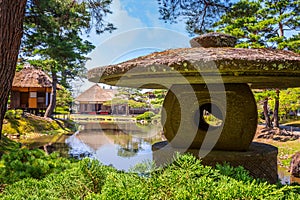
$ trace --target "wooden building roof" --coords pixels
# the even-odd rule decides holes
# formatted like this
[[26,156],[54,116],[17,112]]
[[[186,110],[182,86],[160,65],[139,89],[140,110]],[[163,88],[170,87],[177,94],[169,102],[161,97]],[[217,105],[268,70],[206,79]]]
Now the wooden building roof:
[[46,73],[39,69],[36,69],[32,67],[27,67],[25,68],[24,68],[20,71],[15,73],[12,86],[14,87],[29,88],[51,88],[52,86],[52,81],[51,79]]
[[116,91],[114,90],[108,89],[104,89],[100,86],[97,84],[94,85],[85,91],[76,98],[75,101],[77,101],[80,103],[101,103],[112,100],[112,99],[115,95]]

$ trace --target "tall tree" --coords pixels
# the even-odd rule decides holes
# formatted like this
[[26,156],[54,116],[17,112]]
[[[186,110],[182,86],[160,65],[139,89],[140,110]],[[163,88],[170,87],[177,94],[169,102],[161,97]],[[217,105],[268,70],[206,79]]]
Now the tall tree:
[[[193,0],[189,1],[181,0],[159,0],[161,19],[173,23],[183,19],[187,25],[187,31],[198,34],[218,30],[235,36],[239,39],[236,47],[251,48],[259,48],[266,47],[291,50],[296,52],[300,52],[300,0],[242,0],[238,1],[206,0]],[[264,103],[267,126],[271,126],[270,119],[268,122],[267,112],[268,102],[269,98],[265,98]],[[279,102],[279,94],[275,98],[276,104],[274,112],[278,116]],[[277,126],[279,117],[274,115],[274,125]],[[288,37],[286,35],[293,35]]]
[[237,47],[242,47],[247,48],[251,47],[258,48],[265,47],[267,39],[269,35],[272,30],[272,25],[275,20],[273,19],[267,19],[266,13],[261,11],[261,1],[241,0],[233,5],[230,10],[230,11],[223,15],[219,21],[213,24],[214,27],[217,27],[218,31],[221,31],[237,37],[239,39]]
[[[12,83],[16,67],[20,45],[21,40],[23,32],[23,23],[25,15],[25,11],[30,12],[31,5],[37,5],[41,2],[37,0],[0,0],[0,45],[1,49],[0,54],[0,64],[1,62],[0,70],[1,80],[0,101],[0,135],[2,131],[2,125],[9,93]],[[114,29],[114,26],[110,23],[105,21],[105,16],[111,13],[108,6],[111,4],[112,0],[86,0],[89,10],[91,14],[90,26],[89,29],[94,26],[97,33],[101,33],[105,31],[110,31]],[[72,2],[77,2],[76,0]]]
[[272,121],[274,121],[274,125],[272,126],[279,128],[279,105],[280,91],[277,87],[276,90],[275,103],[273,117]]
[[[30,10],[25,18],[25,33],[23,43],[25,54],[31,56],[39,55],[40,59],[47,61],[52,60],[48,63],[49,71],[53,80],[53,84],[50,103],[45,113],[45,117],[50,117],[53,112],[56,105],[56,85],[59,83],[68,89],[69,85],[69,79],[73,79],[77,76],[81,75],[85,70],[84,66],[87,59],[86,54],[90,52],[94,47],[90,42],[82,40],[80,36],[83,30],[87,30],[90,29],[90,20],[92,16],[89,12],[89,4],[84,2],[79,3],[72,0],[66,0],[62,1],[54,0],[40,0],[39,4],[28,8]],[[111,31],[115,28],[112,27],[105,30]]]
[[0,0],[0,78],[1,76],[0,83],[1,87],[0,94],[0,140],[1,138],[2,126],[5,113],[7,108],[7,104],[9,93],[11,88],[12,82],[15,72],[18,56],[22,34],[23,34],[23,22],[26,4],[26,0]]
[[[230,11],[223,15],[219,21],[213,25],[220,31],[230,34],[239,38],[239,43],[236,47],[266,47],[282,49],[288,49],[294,51],[300,48],[295,44],[299,44],[299,33],[297,38],[297,33],[300,29],[300,4],[299,0],[261,0],[257,1],[245,0],[241,0],[232,6]],[[290,33],[291,37],[287,37],[287,33]]]
[[[241,0],[232,6],[230,11],[222,16],[220,21],[214,24],[219,30],[235,36],[239,38],[239,43],[236,47],[245,47],[247,48],[252,47],[256,48],[265,47],[291,50],[296,52],[300,52],[300,34],[296,32],[300,30],[300,0],[261,0],[257,1],[245,0]],[[274,126],[279,128],[279,90],[276,88],[275,105],[273,115]],[[271,128],[271,124],[266,115],[266,126]],[[266,107],[268,104],[268,98],[264,100]],[[292,37],[287,37],[287,33],[291,33]]]

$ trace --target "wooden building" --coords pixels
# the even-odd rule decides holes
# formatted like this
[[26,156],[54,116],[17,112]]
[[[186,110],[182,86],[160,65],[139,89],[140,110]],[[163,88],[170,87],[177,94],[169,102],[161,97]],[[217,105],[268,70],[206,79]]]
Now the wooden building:
[[75,100],[75,103],[79,104],[78,112],[82,114],[111,114],[112,110],[111,111],[111,106],[104,105],[105,102],[110,101],[113,99],[117,91],[116,90],[108,89],[103,89],[100,85],[96,84],[91,87],[78,96]]
[[50,101],[50,95],[52,88],[52,81],[49,76],[42,71],[38,69],[31,67],[25,67],[20,71],[15,74],[12,86],[10,100],[10,109],[21,109],[36,113],[42,110],[46,109]]

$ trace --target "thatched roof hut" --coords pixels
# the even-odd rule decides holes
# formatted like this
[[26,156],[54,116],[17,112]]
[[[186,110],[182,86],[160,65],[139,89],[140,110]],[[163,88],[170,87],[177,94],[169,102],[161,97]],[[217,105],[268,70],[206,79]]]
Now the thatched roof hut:
[[[50,101],[50,95],[52,88],[52,81],[50,77],[46,73],[39,69],[36,69],[32,67],[25,67],[20,71],[15,73],[15,78],[14,76],[11,92],[11,100],[10,107],[14,109],[34,109],[32,110],[46,109]],[[57,88],[61,88],[59,85]]]
[[46,73],[39,69],[36,69],[31,67],[28,67],[24,68],[20,71],[15,73],[15,77],[14,77],[12,86],[15,88],[19,87],[22,88],[51,88],[52,86],[52,81],[48,75]]
[[116,93],[116,90],[107,89],[103,89],[102,87],[97,84],[94,85],[85,91],[74,100],[80,103],[95,103],[93,104],[101,103],[112,100]]
[[97,112],[100,114],[107,114],[111,113],[111,106],[108,106],[104,105],[104,103],[112,100],[117,92],[116,90],[108,89],[103,89],[100,85],[96,84],[91,87],[85,91],[74,100],[79,104],[79,112],[81,113],[96,114]]

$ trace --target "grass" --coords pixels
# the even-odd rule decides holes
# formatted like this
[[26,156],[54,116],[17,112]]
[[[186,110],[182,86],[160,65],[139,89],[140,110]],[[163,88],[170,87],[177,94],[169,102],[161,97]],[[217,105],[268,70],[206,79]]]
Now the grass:
[[300,120],[296,120],[298,121],[294,121],[283,124],[284,125],[293,126],[300,127]]
[[[290,164],[292,157],[296,152],[300,152],[300,139],[292,141],[289,141],[283,142],[267,139],[255,139],[255,141],[269,144],[277,147],[278,149],[278,162],[282,167],[287,168],[291,165]],[[300,120],[294,120],[281,125],[287,126],[291,126],[300,127]]]
[[110,122],[114,122],[118,121],[118,122],[122,121],[127,122],[134,121],[135,123],[136,119],[134,117],[130,116],[125,116],[107,115],[97,115],[79,114],[72,114],[71,116],[70,114],[70,119],[75,121],[86,122],[96,122],[101,121]]
[[66,122],[60,120],[56,120],[46,119],[42,117],[38,117],[33,115],[29,115],[25,117],[14,118],[10,118],[6,119],[3,125],[3,128],[2,133],[8,135],[34,135],[38,134],[53,135],[57,134],[74,132],[74,131],[72,123]]
[[278,159],[279,165],[280,165],[286,168],[289,168],[292,156],[297,152],[300,152],[300,140],[288,141],[284,142],[280,142],[272,140],[257,140],[257,141],[269,144],[277,147],[278,149]]

